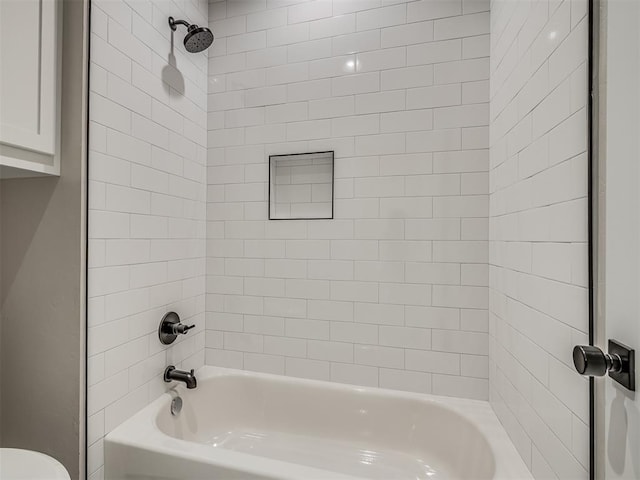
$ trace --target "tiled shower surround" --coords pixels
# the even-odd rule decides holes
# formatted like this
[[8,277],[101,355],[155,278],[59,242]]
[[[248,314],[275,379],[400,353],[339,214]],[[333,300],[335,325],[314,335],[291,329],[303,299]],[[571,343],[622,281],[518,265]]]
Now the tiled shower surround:
[[[456,0],[383,3],[379,0],[245,1],[232,0],[209,3],[209,25],[217,36],[209,56],[206,363],[323,380],[484,399],[488,398],[488,224],[489,2]],[[268,159],[270,155],[335,150],[334,220],[268,220]]]
[[[570,346],[586,341],[586,0],[493,0],[462,0],[225,0],[92,0],[89,190],[89,473],[91,480],[103,479],[103,436],[166,389],[160,374],[168,363],[187,369],[209,364],[355,384],[489,400],[535,478],[587,479],[587,384],[571,370]],[[334,151],[333,220],[268,220],[269,155]],[[184,52],[181,27],[172,39],[166,20],[169,15],[211,27],[216,39],[210,50],[194,55]],[[156,332],[159,320],[170,309],[198,327],[169,348],[159,345]]]

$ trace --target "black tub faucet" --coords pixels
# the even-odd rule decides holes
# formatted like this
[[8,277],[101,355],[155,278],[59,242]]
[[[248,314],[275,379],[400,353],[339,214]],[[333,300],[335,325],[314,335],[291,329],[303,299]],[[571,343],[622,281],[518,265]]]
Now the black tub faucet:
[[186,385],[187,389],[195,389],[197,386],[197,382],[193,368],[190,372],[186,371],[177,370],[172,364],[165,369],[163,378],[166,383],[170,382],[174,380],[184,382]]

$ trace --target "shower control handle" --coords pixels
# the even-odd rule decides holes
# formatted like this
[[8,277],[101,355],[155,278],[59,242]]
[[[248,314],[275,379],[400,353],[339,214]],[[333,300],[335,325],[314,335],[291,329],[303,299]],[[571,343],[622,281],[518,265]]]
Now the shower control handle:
[[158,329],[158,334],[160,342],[165,345],[169,345],[175,341],[178,335],[188,333],[189,330],[195,327],[195,325],[186,325],[182,324],[179,315],[175,312],[169,312],[163,316]]
[[185,334],[191,329],[195,327],[195,324],[190,326],[186,325],[180,323],[180,324],[175,325],[174,323],[173,328],[173,333],[176,334]]
[[608,340],[608,353],[593,345],[578,345],[573,348],[573,362],[576,369],[579,374],[592,377],[608,375],[614,380],[624,386],[631,391],[635,391],[635,351],[628,347],[614,340]]

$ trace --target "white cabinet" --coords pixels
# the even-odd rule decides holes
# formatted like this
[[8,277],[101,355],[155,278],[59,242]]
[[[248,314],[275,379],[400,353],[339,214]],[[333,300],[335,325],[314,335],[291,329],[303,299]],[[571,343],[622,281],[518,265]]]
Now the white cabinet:
[[0,178],[20,176],[59,175],[60,119],[61,23],[62,0],[0,0]]

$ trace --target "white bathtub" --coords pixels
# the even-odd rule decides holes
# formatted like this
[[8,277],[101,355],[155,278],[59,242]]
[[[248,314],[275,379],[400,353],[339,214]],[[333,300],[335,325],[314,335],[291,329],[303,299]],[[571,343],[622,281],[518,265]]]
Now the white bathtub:
[[[158,399],[110,433],[105,440],[105,476],[107,480],[142,479],[299,479],[446,479],[451,480],[532,479],[528,471],[487,402],[414,394],[203,366],[197,373],[198,388],[190,391],[181,385]],[[177,394],[183,399],[183,409],[176,417],[170,413],[170,403]]]

